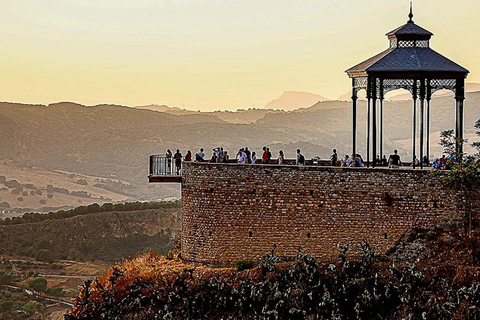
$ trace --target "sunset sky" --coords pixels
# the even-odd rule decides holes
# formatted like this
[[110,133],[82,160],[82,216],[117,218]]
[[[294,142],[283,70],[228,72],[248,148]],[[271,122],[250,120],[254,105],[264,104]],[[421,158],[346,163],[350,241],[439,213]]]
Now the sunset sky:
[[[205,111],[259,107],[278,97],[285,91],[304,91],[318,94],[334,99],[350,90],[350,82],[344,70],[387,48],[388,44],[385,34],[408,21],[409,0],[397,0],[175,0],[1,0],[0,5],[0,101],[47,104],[62,101],[71,101],[88,105],[103,103],[129,105],[161,104]],[[467,82],[480,82],[480,42],[477,37],[480,26],[480,0],[417,0],[413,2],[415,23],[434,33],[430,44],[433,49],[470,70]]]

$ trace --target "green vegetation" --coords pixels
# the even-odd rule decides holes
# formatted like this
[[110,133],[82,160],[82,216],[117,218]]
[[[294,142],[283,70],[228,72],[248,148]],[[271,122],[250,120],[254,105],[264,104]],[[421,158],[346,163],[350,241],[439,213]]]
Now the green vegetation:
[[[473,205],[473,196],[476,191],[476,186],[478,182],[480,165],[480,140],[471,144],[478,151],[472,155],[467,155],[462,152],[458,152],[457,146],[462,146],[468,141],[465,139],[459,139],[454,136],[454,130],[446,130],[441,132],[440,137],[440,144],[443,148],[444,152],[447,156],[447,163],[446,165],[449,170],[443,171],[433,171],[432,174],[436,175],[440,175],[445,186],[458,190],[460,198],[457,206],[459,214],[463,217],[464,225],[464,233],[466,242],[470,243],[472,238],[474,214]],[[479,131],[476,131],[477,136],[480,136],[480,119],[476,121],[474,127]]]
[[42,278],[34,278],[28,282],[28,285],[30,288],[38,293],[43,293],[47,290],[48,282],[46,279]]
[[55,259],[50,249],[39,249],[35,255],[35,259],[39,261],[50,263],[53,263]]
[[480,280],[477,272],[465,272],[450,265],[440,265],[429,267],[420,267],[414,264],[400,265],[375,259],[371,248],[365,243],[361,246],[362,257],[357,260],[348,260],[348,246],[339,246],[339,260],[335,263],[320,263],[313,257],[299,252],[292,263],[280,263],[279,257],[267,255],[256,268],[239,272],[233,269],[220,269],[187,265],[150,253],[111,267],[109,271],[101,277],[85,283],[71,311],[65,316],[66,320],[115,318],[128,319],[391,319],[476,319],[480,316]]
[[240,260],[235,263],[235,268],[238,270],[236,271],[241,271],[253,268],[254,266],[254,262],[250,260],[247,260],[244,259]]
[[[146,250],[154,250],[162,254],[168,251],[172,246],[173,239],[180,229],[180,224],[178,217],[180,210],[180,202],[155,202],[150,204],[142,203],[134,203],[118,205],[107,204],[103,206],[93,205],[53,214],[41,221],[33,221],[36,215],[29,215],[19,218],[20,223],[3,226],[0,235],[0,244],[3,254],[24,257],[34,258],[38,261],[50,263],[60,260],[92,261],[96,260],[112,262],[127,257],[132,257]],[[27,268],[30,266],[19,264],[17,268]],[[181,242],[178,236],[176,242]]]
[[3,271],[0,271],[0,285],[3,285],[10,284],[14,281],[15,277],[11,274],[7,273]]
[[[156,209],[178,207],[179,201],[174,202],[131,202],[118,204],[106,203],[100,206],[100,205],[96,203],[86,206],[82,206],[69,210],[62,210],[54,212],[50,212],[47,214],[32,212],[25,213],[22,217],[16,217],[12,218],[0,219],[0,225],[4,225],[19,224],[52,220],[64,219],[66,218],[94,213],[118,211],[133,211],[151,209]],[[4,204],[3,204],[4,207],[9,207]]]

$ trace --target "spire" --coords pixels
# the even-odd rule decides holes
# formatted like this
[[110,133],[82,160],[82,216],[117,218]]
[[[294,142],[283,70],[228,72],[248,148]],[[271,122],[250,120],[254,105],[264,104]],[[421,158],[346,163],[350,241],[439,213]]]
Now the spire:
[[413,19],[412,21],[413,16],[412,9],[412,2],[410,2],[410,12],[408,16],[409,16],[409,19],[407,23],[414,23]]

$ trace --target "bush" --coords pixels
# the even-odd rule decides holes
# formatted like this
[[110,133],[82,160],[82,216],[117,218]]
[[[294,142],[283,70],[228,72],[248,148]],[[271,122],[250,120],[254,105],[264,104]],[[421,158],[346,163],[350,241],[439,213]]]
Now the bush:
[[15,278],[14,275],[10,274],[6,274],[8,273],[2,271],[1,273],[0,271],[0,285],[4,285],[9,284],[13,282]]
[[46,309],[43,305],[36,301],[31,301],[27,303],[21,308],[30,316],[32,315],[37,311],[43,311]]
[[35,291],[39,293],[45,292],[47,289],[47,287],[48,283],[46,279],[42,278],[35,278],[28,282],[28,286]]
[[8,300],[0,302],[0,311],[5,312],[9,312],[13,308],[14,302],[10,300]]
[[51,296],[58,297],[60,297],[65,296],[65,292],[64,292],[63,288],[50,288],[52,289],[47,289],[46,293]]
[[41,240],[37,246],[38,249],[49,249],[50,247],[50,242],[46,240],[42,240],[42,242]]
[[55,259],[54,258],[53,253],[48,249],[39,249],[35,255],[35,259],[39,261],[50,263],[53,263]]
[[249,260],[241,259],[243,260],[238,260],[235,264],[237,271],[240,271],[253,268],[254,265],[253,261]]

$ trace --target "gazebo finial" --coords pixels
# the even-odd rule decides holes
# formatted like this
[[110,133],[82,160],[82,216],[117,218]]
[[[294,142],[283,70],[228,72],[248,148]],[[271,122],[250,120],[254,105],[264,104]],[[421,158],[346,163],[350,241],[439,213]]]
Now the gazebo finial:
[[412,21],[413,16],[412,9],[412,0],[410,3],[410,12],[408,16],[409,16],[409,19],[407,23],[414,23],[413,19]]

